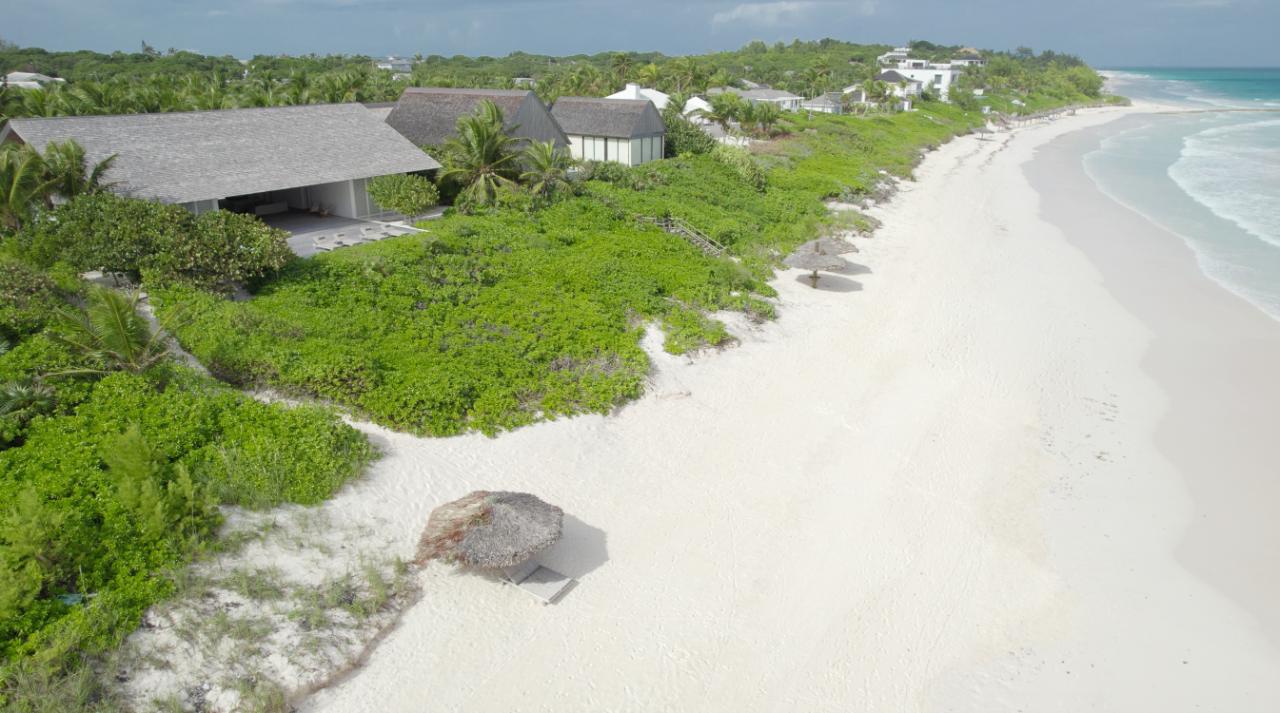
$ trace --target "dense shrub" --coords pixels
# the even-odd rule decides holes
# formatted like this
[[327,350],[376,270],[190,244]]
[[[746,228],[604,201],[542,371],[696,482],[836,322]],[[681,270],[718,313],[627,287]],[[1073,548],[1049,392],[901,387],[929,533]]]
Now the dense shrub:
[[32,263],[46,268],[61,260],[80,270],[99,270],[129,274],[136,279],[143,273],[161,282],[182,281],[210,289],[223,289],[232,283],[258,278],[281,267],[292,255],[287,244],[287,233],[267,226],[253,216],[214,210],[196,217],[183,207],[107,194],[83,195],[59,207],[15,237],[20,254]]
[[767,186],[767,177],[764,171],[746,150],[738,147],[723,145],[717,145],[711,152],[711,156],[721,163],[729,167],[749,186],[758,191],[763,192]]
[[12,259],[0,257],[0,339],[16,343],[19,338],[42,329],[62,302],[56,283],[51,278],[32,267]]
[[419,215],[439,204],[440,198],[436,185],[425,177],[407,174],[379,176],[368,181],[368,193],[379,206],[411,217]]
[[150,278],[163,282],[181,282],[212,290],[226,290],[236,284],[255,280],[282,267],[294,256],[287,243],[288,233],[268,226],[253,216],[219,210],[204,213],[184,222],[181,228],[171,232],[141,264]]
[[666,126],[665,151],[667,157],[673,157],[684,154],[703,154],[711,152],[717,145],[716,141],[698,126],[678,114],[664,113],[664,122]]

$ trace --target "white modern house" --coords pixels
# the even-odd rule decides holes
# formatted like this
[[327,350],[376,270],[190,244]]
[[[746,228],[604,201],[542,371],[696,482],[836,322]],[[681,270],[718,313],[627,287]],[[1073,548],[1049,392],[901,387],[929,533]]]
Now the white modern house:
[[958,51],[955,57],[952,58],[950,64],[954,67],[981,67],[986,66],[987,61],[976,48],[966,47]]
[[623,90],[610,95],[605,98],[614,99],[645,100],[651,101],[659,112],[665,109],[669,101],[669,95],[655,89],[642,87],[635,83],[627,83]]
[[552,106],[551,115],[568,137],[572,157],[579,160],[610,161],[634,166],[663,158],[665,149],[665,124],[651,100],[597,98],[589,97],[560,97]]
[[894,71],[910,80],[918,82],[925,88],[935,93],[944,101],[948,101],[950,87],[964,70],[954,67],[948,63],[940,63],[936,64],[921,60],[908,60],[901,63]]
[[910,49],[907,47],[899,47],[877,57],[877,61],[881,66],[890,67],[896,67],[898,63],[906,59],[910,56]]
[[117,193],[183,206],[197,214],[217,209],[264,215],[306,210],[350,218],[373,218],[390,214],[367,195],[367,179],[385,175],[424,172],[440,168],[440,164],[407,140],[365,107],[355,103],[147,114],[11,119],[0,131],[0,142],[24,143],[43,151],[49,142],[77,141],[91,163],[116,155],[105,177]]
[[6,74],[2,83],[14,88],[29,89],[40,89],[47,85],[51,84],[64,83],[65,79],[52,77],[39,73],[14,71]]

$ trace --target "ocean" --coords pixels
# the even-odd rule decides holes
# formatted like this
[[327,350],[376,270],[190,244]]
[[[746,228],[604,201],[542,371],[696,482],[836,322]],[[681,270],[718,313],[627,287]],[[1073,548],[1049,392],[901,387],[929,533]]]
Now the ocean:
[[1201,269],[1208,276],[1280,321],[1280,69],[1162,69],[1124,68],[1104,71],[1110,91],[1138,100],[1166,105],[1171,112],[1132,117],[1120,125],[1123,129],[1105,139],[1099,149],[1085,156],[1085,170],[1104,192],[1185,240],[1195,253]]

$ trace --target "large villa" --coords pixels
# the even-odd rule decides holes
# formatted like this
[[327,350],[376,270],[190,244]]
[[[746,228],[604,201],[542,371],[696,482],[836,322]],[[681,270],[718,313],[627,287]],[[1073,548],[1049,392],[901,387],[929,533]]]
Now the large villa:
[[266,216],[294,211],[312,211],[359,220],[388,214],[368,197],[367,179],[385,175],[432,171],[441,165],[360,104],[338,104],[187,112],[46,118],[14,118],[0,132],[0,142],[18,141],[42,151],[48,143],[76,140],[92,162],[116,155],[107,177],[118,193],[184,206],[196,213],[222,208]]

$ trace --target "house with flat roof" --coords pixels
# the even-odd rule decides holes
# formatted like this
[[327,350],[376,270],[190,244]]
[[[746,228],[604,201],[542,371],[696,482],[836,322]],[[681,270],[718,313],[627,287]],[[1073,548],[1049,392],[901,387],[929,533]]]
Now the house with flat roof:
[[561,97],[552,105],[551,114],[568,137],[573,158],[581,160],[612,161],[632,166],[663,158],[665,147],[665,125],[659,113],[650,100],[579,97]]
[[439,146],[455,135],[457,119],[473,114],[482,101],[491,101],[502,111],[507,133],[515,138],[538,142],[550,142],[561,148],[569,147],[569,140],[538,97],[531,91],[458,88],[408,87],[386,117],[386,123],[416,146]]
[[360,103],[143,114],[10,119],[0,130],[0,142],[21,142],[41,151],[51,142],[77,141],[84,149],[88,160],[95,163],[115,154],[116,158],[104,178],[117,193],[184,206],[196,214],[218,208],[261,215],[314,209],[349,218],[365,218],[388,214],[367,195],[367,179],[386,175],[425,172],[440,168],[441,164],[405,139]]

